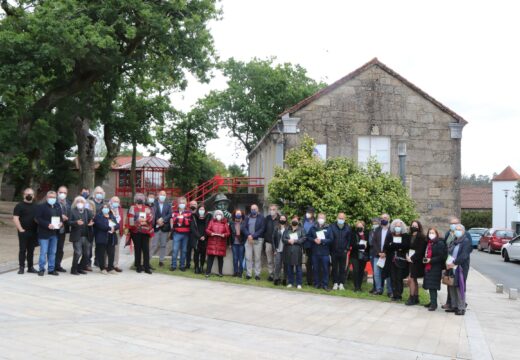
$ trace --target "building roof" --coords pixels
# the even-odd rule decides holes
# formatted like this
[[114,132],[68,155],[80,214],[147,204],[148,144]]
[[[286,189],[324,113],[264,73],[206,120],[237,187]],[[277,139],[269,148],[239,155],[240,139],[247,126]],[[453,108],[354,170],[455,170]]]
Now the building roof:
[[507,166],[500,174],[494,176],[492,180],[493,181],[516,181],[520,180],[520,174],[517,173],[511,166]]
[[460,190],[461,202],[461,209],[492,209],[492,186],[462,186]]
[[[158,157],[152,156],[148,156],[150,157],[143,157],[136,161],[136,168],[140,169],[143,168],[169,168],[170,166],[170,162],[164,159]],[[131,156],[130,158],[130,162],[128,162],[118,167],[117,169],[122,170],[131,168]]]

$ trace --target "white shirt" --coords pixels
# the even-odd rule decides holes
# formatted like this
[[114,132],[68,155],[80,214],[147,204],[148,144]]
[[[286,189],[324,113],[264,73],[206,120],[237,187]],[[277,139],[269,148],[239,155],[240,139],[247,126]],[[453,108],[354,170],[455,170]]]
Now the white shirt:
[[381,242],[381,251],[383,251],[384,245],[385,240],[387,235],[388,229],[389,228],[382,227]]

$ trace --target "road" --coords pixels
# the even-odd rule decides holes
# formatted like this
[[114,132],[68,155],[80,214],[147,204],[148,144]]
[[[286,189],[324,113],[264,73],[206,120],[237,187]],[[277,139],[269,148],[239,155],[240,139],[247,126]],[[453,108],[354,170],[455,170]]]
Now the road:
[[505,263],[499,253],[489,254],[484,252],[480,252],[475,249],[471,254],[471,266],[490,279],[495,283],[502,283],[506,289],[513,288],[520,289],[520,262],[515,262]]

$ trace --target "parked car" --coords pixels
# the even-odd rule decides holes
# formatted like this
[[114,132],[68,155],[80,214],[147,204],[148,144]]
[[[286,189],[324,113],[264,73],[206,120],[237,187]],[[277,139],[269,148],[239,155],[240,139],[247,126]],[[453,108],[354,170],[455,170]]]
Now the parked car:
[[515,237],[516,235],[512,229],[499,229],[491,228],[486,231],[481,237],[477,246],[478,250],[481,251],[485,250],[489,253],[496,251],[501,251],[503,245],[507,243]]
[[505,262],[513,261],[516,260],[520,260],[520,236],[517,236],[510,241],[503,245],[501,250],[501,254]]
[[468,231],[468,232],[471,236],[472,240],[472,244],[474,248],[476,248],[479,242],[481,237],[488,229],[486,228],[470,228]]

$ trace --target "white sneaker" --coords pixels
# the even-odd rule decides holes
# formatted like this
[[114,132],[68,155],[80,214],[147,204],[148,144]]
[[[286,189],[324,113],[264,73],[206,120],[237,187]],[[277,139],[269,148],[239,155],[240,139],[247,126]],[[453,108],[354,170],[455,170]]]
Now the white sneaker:
[[288,288],[292,288],[292,284],[288,284],[287,287]]
[[105,270],[101,270],[100,273],[104,275],[107,275],[109,273]]
[[344,285],[343,284],[339,284],[339,288],[337,289],[341,290],[345,290]]
[[299,285],[298,284],[297,289],[302,289],[302,287],[303,286]]
[[332,289],[334,290],[338,290],[338,284],[336,283],[335,282]]
[[107,273],[114,275],[118,275],[118,274],[115,270],[111,270]]

